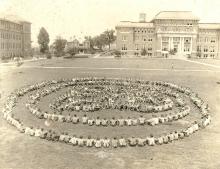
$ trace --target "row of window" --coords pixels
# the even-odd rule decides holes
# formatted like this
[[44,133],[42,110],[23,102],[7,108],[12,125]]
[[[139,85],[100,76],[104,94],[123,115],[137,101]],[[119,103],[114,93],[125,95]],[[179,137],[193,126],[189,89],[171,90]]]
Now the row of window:
[[[183,41],[184,39],[184,44],[190,43],[191,41],[191,37],[184,37]],[[170,39],[172,39],[174,43],[179,43],[180,41],[180,37],[174,37],[172,38]],[[162,42],[169,42],[170,37],[169,39],[169,37],[162,37]]]
[[[207,47],[209,46],[204,46],[203,48],[203,52],[207,52],[205,53],[210,52],[214,53],[215,51],[215,46],[211,46]],[[198,52],[202,52],[202,47],[201,46],[197,46],[197,50]]]
[[198,39],[197,37],[197,42],[201,42],[210,43],[216,43],[216,38],[213,37],[209,38],[211,37],[199,37]]
[[4,50],[5,49],[21,49],[22,46],[21,43],[1,43],[0,45],[0,49]]
[[[146,50],[151,51],[153,50],[152,45],[147,45],[147,47],[144,43],[144,45],[135,44],[135,50],[139,50],[142,49]],[[127,48],[126,44],[123,44],[121,50],[127,50]]]
[[[165,42],[163,43],[162,44],[162,51],[169,51],[169,45],[168,47],[169,44]],[[191,46],[190,44],[184,44],[183,52],[190,52]],[[174,51],[178,52],[178,46],[174,45]]]
[[146,42],[146,41],[151,42],[153,41],[153,39],[145,36],[135,36],[135,40],[142,40]]
[[[141,54],[138,52],[134,52],[135,57],[136,56],[139,56]],[[154,54],[150,53],[146,53],[145,57],[146,56],[152,56]]]
[[152,49],[152,45],[147,45],[147,48],[145,44],[141,45],[137,44],[135,44],[135,49],[137,50],[144,49],[150,51],[154,50]]
[[[149,38],[145,36],[135,36],[135,40],[142,40],[146,42],[146,41],[151,42],[154,40],[151,38]],[[128,39],[128,37],[126,36],[122,36],[122,41],[127,41]]]
[[1,32],[0,37],[2,39],[10,39],[17,40],[21,40],[21,35],[13,33]]
[[163,26],[158,29],[161,31],[168,31],[179,32],[183,31],[181,32],[192,32],[193,31],[193,27],[185,27],[173,26],[169,26],[165,27],[167,26]]
[[11,29],[21,31],[22,29],[22,25],[21,25],[14,23],[2,20],[0,22],[0,26],[3,28],[7,29]]
[[152,29],[135,29],[134,32],[137,33],[154,33],[154,30]]
[[211,55],[205,54],[201,55],[196,55],[200,58],[215,58],[215,54],[209,54]]
[[6,53],[1,53],[1,58],[5,58],[3,57],[9,58],[18,57],[22,56],[22,53],[20,52],[4,52]]
[[218,32],[216,30],[204,29],[201,30],[200,28],[199,33],[204,34],[216,34]]

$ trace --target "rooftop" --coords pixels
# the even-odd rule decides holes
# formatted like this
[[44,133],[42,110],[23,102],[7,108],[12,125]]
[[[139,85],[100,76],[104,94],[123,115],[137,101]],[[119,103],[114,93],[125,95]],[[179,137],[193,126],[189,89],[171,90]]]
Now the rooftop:
[[24,19],[16,15],[9,15],[1,13],[0,14],[0,20],[5,20],[13,22],[20,24],[24,22],[29,23],[31,22],[27,21]]
[[126,21],[122,21],[120,22],[115,26],[118,27],[153,27],[154,26],[152,22],[136,22]]
[[162,19],[180,20],[198,20],[200,19],[191,12],[193,11],[162,11],[160,12],[155,16],[153,20]]

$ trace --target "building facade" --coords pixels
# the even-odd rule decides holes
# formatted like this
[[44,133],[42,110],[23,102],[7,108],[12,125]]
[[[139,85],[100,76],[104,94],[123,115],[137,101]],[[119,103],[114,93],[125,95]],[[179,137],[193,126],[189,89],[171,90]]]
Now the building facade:
[[84,52],[89,49],[90,49],[90,41],[88,40],[84,40],[80,42],[79,40],[75,39],[72,41],[68,41],[66,44],[65,50],[72,49],[70,48],[75,48],[79,50],[79,52]]
[[143,55],[143,51],[145,51],[145,55],[149,57],[168,57],[170,52],[174,53],[178,57],[184,57],[191,56],[189,57],[208,58],[220,58],[220,24],[214,23],[199,23],[199,18],[193,15],[193,13],[189,11],[162,11],[155,16],[152,21],[148,22],[145,21],[145,15],[140,13],[140,21],[138,22],[122,21],[116,25],[117,38],[116,43],[117,50],[119,50],[125,55],[134,55],[138,56]]
[[4,17],[0,17],[0,58],[3,59],[10,59],[14,57],[25,57],[31,54],[31,23],[23,20],[19,19],[15,16],[2,16]]

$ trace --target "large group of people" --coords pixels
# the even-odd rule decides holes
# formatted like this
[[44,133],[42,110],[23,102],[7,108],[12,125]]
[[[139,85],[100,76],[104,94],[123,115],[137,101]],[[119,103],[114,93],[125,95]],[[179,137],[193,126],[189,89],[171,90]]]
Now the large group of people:
[[[159,116],[154,114],[152,118],[147,119],[142,115],[136,119],[130,118],[122,118],[103,119],[98,117],[93,120],[85,115],[80,118],[76,115],[72,116],[71,115],[65,116],[59,113],[63,112],[53,113],[53,114],[41,111],[36,107],[36,103],[43,97],[62,88],[70,86],[74,87],[77,82],[79,86],[83,84],[93,84],[97,81],[101,82],[102,86],[113,81],[112,79],[98,78],[83,78],[81,79],[72,79],[70,80],[62,79],[58,81],[47,81],[25,87],[17,90],[11,94],[8,98],[2,111],[4,119],[5,119],[12,125],[16,127],[19,131],[28,135],[33,136],[52,141],[60,141],[75,146],[83,146],[100,148],[101,147],[115,147],[113,148],[131,146],[143,146],[147,145],[151,146],[165,144],[187,137],[210,124],[211,120],[208,104],[203,101],[197,94],[186,88],[170,83],[158,81],[156,82],[146,82],[138,80],[136,83],[143,87],[143,84],[149,84],[157,86],[154,90],[158,91],[165,87],[162,93],[167,93],[167,95],[176,98],[175,102],[180,108],[181,112],[170,114],[163,114]],[[197,106],[201,113],[201,119],[190,124],[187,128],[177,131],[170,132],[156,137],[151,133],[150,136],[142,137],[129,137],[131,138],[117,137],[112,138],[104,137],[99,137],[95,138],[91,136],[86,137],[82,136],[71,135],[66,132],[59,133],[55,131],[39,127],[27,126],[23,124],[22,120],[15,117],[13,110],[19,98],[31,92],[36,93],[30,95],[30,101],[25,105],[31,113],[40,118],[63,122],[76,123],[74,124],[80,123],[98,126],[120,126],[143,125],[148,124],[153,126],[162,123],[180,119],[188,115],[190,111],[190,107],[186,105],[178,92],[182,93],[189,97],[192,102]],[[134,83],[130,80],[122,80],[116,79],[114,84],[121,85],[125,85],[129,86]],[[159,100],[164,103],[165,98],[159,95],[157,101]],[[154,104],[153,106],[158,106],[158,104]],[[124,88],[120,88],[123,92]],[[71,94],[70,100],[73,98]],[[87,103],[86,101],[81,103]]]
[[85,113],[82,117],[78,117],[75,113],[73,116],[70,113],[66,116],[61,113],[59,114],[53,114],[41,111],[39,108],[35,107],[31,107],[31,104],[26,104],[26,106],[30,112],[38,118],[43,119],[61,122],[65,122],[69,123],[78,124],[80,123],[89,125],[90,126],[105,126],[103,127],[111,126],[113,127],[118,126],[122,127],[123,126],[130,126],[145,125],[149,125],[153,126],[162,123],[175,121],[181,119],[186,116],[190,113],[190,107],[188,106],[183,107],[180,112],[176,113],[163,114],[159,115],[152,115],[152,117],[148,119],[141,115],[137,118],[130,118],[129,116],[125,118],[121,116],[118,118],[113,117],[110,119],[104,118],[100,118],[98,115],[96,118],[92,117],[88,117]]

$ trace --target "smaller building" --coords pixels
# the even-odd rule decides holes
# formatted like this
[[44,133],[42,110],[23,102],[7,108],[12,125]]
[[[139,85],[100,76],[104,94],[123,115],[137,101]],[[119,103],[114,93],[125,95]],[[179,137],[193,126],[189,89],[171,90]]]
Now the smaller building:
[[74,41],[68,41],[66,44],[65,50],[67,50],[73,48],[80,50],[78,51],[82,53],[83,53],[87,50],[90,49],[90,41],[88,40],[84,40],[81,42],[77,39],[72,40]]

